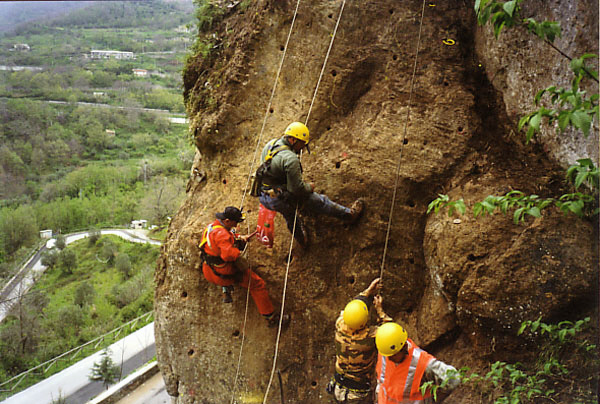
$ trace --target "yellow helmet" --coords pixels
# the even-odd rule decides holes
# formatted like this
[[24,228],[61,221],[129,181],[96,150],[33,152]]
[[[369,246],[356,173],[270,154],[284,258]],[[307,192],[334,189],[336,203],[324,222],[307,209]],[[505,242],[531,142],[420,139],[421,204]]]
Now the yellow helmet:
[[289,124],[284,133],[285,135],[293,137],[302,141],[308,145],[310,137],[308,128],[303,124],[299,122],[293,122]]
[[354,299],[347,304],[344,310],[343,315],[343,319],[345,324],[349,327],[356,330],[361,328],[367,323],[369,314],[367,305],[362,300]]
[[401,350],[406,343],[408,335],[406,331],[399,324],[392,322],[388,322],[379,327],[376,333],[376,345],[379,352],[382,356],[392,356]]

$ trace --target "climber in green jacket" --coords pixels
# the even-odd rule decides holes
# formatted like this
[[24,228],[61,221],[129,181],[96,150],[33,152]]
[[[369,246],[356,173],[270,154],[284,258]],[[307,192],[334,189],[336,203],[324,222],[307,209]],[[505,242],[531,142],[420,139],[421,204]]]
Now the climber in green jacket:
[[[271,140],[263,149],[261,157],[262,164],[257,171],[258,190],[257,191],[261,204],[268,209],[279,212],[284,216],[289,230],[293,231],[296,206],[300,209],[302,213],[323,214],[339,218],[348,223],[354,223],[360,216],[364,208],[364,202],[362,198],[357,199],[350,208],[343,206],[332,201],[325,195],[314,192],[314,184],[304,182],[302,176],[302,167],[298,155],[305,147],[309,153],[309,130],[305,125],[299,122],[293,122],[286,129],[282,138]],[[309,239],[305,226],[298,217],[296,223],[295,239],[304,248],[308,247]]]

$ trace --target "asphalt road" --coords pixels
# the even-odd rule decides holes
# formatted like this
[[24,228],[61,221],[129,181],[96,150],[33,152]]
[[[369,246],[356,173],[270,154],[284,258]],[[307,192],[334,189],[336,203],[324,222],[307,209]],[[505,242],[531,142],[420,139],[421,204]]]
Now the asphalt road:
[[[86,402],[103,391],[104,387],[101,382],[91,382],[88,377],[94,364],[101,359],[102,350],[84,359],[54,375],[3,401],[2,404],[51,404],[53,400],[62,395],[68,404],[81,404]],[[114,364],[122,365],[122,373],[124,377],[152,359],[155,355],[154,324],[152,323],[109,346]]]

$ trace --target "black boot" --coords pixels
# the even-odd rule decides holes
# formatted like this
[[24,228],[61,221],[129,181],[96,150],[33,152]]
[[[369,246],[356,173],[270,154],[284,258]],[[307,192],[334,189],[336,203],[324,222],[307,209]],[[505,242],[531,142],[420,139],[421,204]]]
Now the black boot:
[[[280,313],[274,313],[265,316],[266,319],[268,323],[268,327],[271,328],[275,328],[279,326],[280,317]],[[289,315],[288,314],[284,314],[281,325],[282,329],[285,329],[289,324],[291,319]]]

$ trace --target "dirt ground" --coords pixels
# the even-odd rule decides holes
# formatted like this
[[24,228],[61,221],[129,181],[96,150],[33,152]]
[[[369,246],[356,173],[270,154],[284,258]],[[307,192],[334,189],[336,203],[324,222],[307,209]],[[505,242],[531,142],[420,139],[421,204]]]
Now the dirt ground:
[[[334,321],[345,304],[382,272],[385,311],[405,326],[411,338],[439,358],[456,366],[484,373],[495,360],[535,362],[540,339],[515,336],[522,321],[542,318],[546,321],[576,320],[592,316],[591,339],[597,328],[598,246],[597,217],[583,220],[551,211],[518,225],[502,214],[476,219],[471,215],[426,214],[428,204],[441,193],[464,201],[469,209],[489,194],[499,195],[514,189],[548,198],[568,191],[562,167],[541,143],[526,145],[507,109],[506,98],[494,85],[475,43],[478,32],[471,7],[462,1],[430,2],[381,0],[346,4],[312,109],[308,113],[341,6],[339,1],[309,1],[301,4],[289,44],[285,49],[296,1],[255,1],[245,8],[239,5],[230,9],[208,30],[212,52],[189,60],[183,77],[192,135],[198,151],[188,186],[188,197],[171,224],[157,268],[155,304],[158,359],[169,394],[178,397],[178,404],[197,403],[250,402],[265,393],[273,364],[277,331],[267,328],[250,300],[244,331],[246,291],[236,287],[233,305],[221,304],[220,289],[202,278],[198,251],[193,242],[218,211],[229,205],[244,207],[250,232],[257,222],[258,200],[246,195],[249,173],[257,166],[256,155],[268,140],[280,136],[289,122],[308,120],[313,153],[302,157],[305,180],[315,182],[317,191],[348,207],[358,196],[366,200],[366,213],[356,225],[347,226],[333,218],[302,216],[313,237],[310,250],[295,254],[286,280],[286,259],[291,240],[282,217],[277,215],[275,245],[271,253],[257,243],[250,244],[249,256],[254,268],[266,281],[273,300],[279,305],[286,285],[285,311],[294,319],[279,341],[277,368],[281,373],[287,403],[329,403],[324,387],[332,376],[335,353],[333,341]],[[492,403],[495,391],[460,387],[445,402],[462,403]],[[583,397],[589,398],[597,379],[582,381],[576,373],[557,381],[557,388],[574,397],[573,380],[579,380]],[[269,100],[284,50],[286,54],[271,106]],[[279,383],[274,382],[267,403],[279,402]],[[239,378],[234,384],[242,336],[244,341]],[[568,350],[559,355],[582,355]]]

